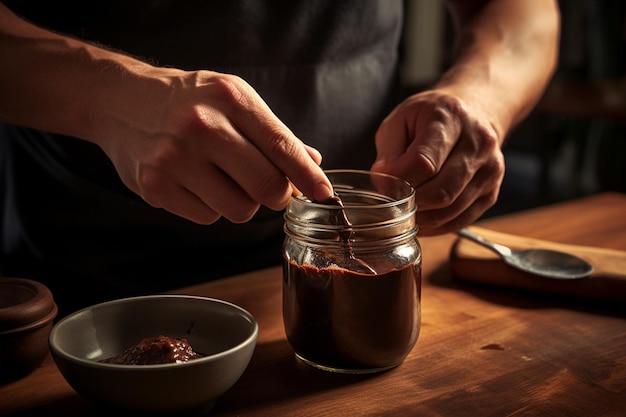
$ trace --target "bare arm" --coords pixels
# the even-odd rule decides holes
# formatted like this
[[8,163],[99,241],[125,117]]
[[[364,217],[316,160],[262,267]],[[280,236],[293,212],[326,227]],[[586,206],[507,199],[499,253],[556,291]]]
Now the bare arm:
[[311,198],[322,200],[331,196],[331,187],[320,167],[321,157],[317,151],[303,144],[274,114],[250,86],[238,77],[207,71],[190,72],[153,66],[132,57],[37,27],[21,19],[0,3],[0,55],[4,57],[0,66],[0,120],[42,130],[74,136],[98,144],[111,159],[124,183],[153,206],[160,207],[198,223],[209,224],[223,216],[235,222],[248,221],[261,204],[277,210],[283,208],[293,191],[292,184]]
[[504,159],[500,148],[511,129],[525,117],[538,101],[554,71],[557,60],[559,33],[559,15],[555,0],[448,0],[448,4],[458,27],[458,37],[453,64],[431,89],[411,96],[397,107],[382,123],[376,135],[378,157],[371,169],[403,177],[416,187],[419,210],[418,220],[422,235],[433,235],[454,231],[474,221],[496,202],[504,174]]
[[458,29],[458,34],[454,64],[443,77],[438,86],[456,88],[472,102],[485,102],[492,112],[497,112],[494,122],[499,138],[504,139],[507,133],[528,114],[541,97],[556,67],[558,55],[560,21],[556,0],[513,0],[479,1],[447,0]]
[[[57,34],[32,25],[16,16],[0,3],[0,50],[6,58],[0,67],[3,90],[8,93],[0,95],[0,120],[44,130],[78,137],[97,143],[103,140],[103,128],[112,121],[106,119],[106,114],[119,119],[120,107],[128,108],[123,99],[116,102],[113,93],[107,94],[112,83],[131,89],[129,95],[137,94],[141,83],[152,69],[148,64],[128,56],[116,53],[61,34]],[[164,102],[167,97],[169,86],[177,77],[183,77],[182,72],[172,72],[155,78],[152,82],[155,88],[153,100]],[[143,122],[147,124],[156,119],[137,111]]]

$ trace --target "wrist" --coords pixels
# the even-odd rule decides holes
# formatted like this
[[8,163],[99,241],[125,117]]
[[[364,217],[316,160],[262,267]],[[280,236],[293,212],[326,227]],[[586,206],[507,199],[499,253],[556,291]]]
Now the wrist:
[[475,65],[467,68],[455,67],[444,74],[434,88],[461,101],[468,112],[473,115],[476,119],[481,120],[490,126],[494,131],[500,144],[502,144],[513,125],[515,106],[511,103],[511,98],[497,81],[491,78],[488,70],[477,69]]

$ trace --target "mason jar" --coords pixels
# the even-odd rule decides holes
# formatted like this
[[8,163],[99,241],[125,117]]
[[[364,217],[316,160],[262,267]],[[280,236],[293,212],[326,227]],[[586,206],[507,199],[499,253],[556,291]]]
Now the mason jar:
[[331,202],[313,202],[303,196],[293,196],[285,211],[283,257],[283,321],[288,340],[298,358],[308,364],[329,371],[347,373],[368,373],[384,371],[402,363],[417,341],[420,329],[421,274],[422,256],[417,234],[415,192],[410,184],[398,178],[383,174],[356,170],[331,170],[326,172],[341,203]]

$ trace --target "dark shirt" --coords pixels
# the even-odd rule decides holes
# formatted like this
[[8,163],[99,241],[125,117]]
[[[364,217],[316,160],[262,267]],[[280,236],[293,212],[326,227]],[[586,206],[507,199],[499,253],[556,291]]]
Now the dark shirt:
[[[324,168],[369,168],[375,157],[374,142],[375,129],[398,100],[398,52],[403,16],[403,1],[353,0],[262,1],[258,0],[62,1],[54,0],[32,1],[5,1],[11,9],[36,24],[137,56],[154,64],[189,69],[207,69],[239,75],[253,86],[276,114],[300,139],[322,151]],[[64,312],[102,300],[140,294],[152,293],[281,263],[282,213],[262,208],[250,223],[235,225],[223,219],[212,225],[201,226],[150,206],[124,186],[106,155],[95,145],[81,140],[10,125],[0,126],[0,195],[2,206],[2,233],[0,267],[3,274],[37,279],[50,287]],[[70,288],[80,299],[68,296]]]

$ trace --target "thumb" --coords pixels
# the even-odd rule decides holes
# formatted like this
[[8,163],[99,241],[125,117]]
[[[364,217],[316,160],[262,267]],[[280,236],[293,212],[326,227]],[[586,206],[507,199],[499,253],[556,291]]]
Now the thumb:
[[402,121],[393,118],[394,112],[381,123],[381,124],[375,136],[375,143],[377,155],[375,160],[371,167],[371,171],[395,175],[394,169],[397,165],[398,160],[405,154],[408,145],[407,134],[407,129]]

